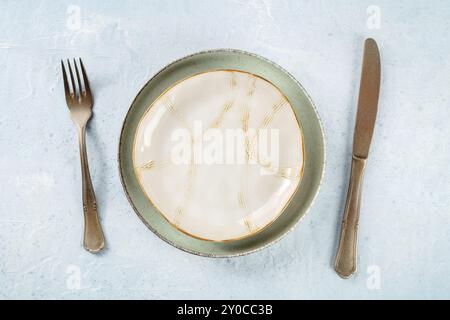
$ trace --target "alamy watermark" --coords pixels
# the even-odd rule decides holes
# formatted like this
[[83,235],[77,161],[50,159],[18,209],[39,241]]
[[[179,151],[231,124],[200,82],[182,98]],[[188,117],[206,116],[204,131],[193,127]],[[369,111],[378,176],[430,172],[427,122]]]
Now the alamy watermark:
[[366,12],[368,15],[366,22],[366,24],[367,28],[371,30],[376,29],[380,29],[381,27],[381,10],[379,6],[375,5],[371,5],[367,7]]
[[366,285],[369,290],[377,290],[381,289],[381,268],[377,265],[371,265],[367,267],[367,273],[368,277],[367,278]]
[[73,31],[80,30],[82,26],[81,15],[81,9],[79,6],[75,5],[69,5],[67,9],[67,15],[66,26],[68,29]]
[[68,289],[73,290],[77,290],[81,289],[81,269],[79,266],[75,265],[71,264],[73,265],[68,265],[66,269],[66,273],[68,276],[66,280],[66,285]]
[[204,129],[201,121],[194,121],[193,130],[189,130],[184,128],[179,128],[173,131],[171,135],[171,140],[173,144],[171,151],[171,161],[175,164],[183,164],[228,165],[252,164],[260,166],[261,174],[269,175],[278,172],[279,168],[279,129],[269,129],[265,128],[261,129],[247,128],[224,129],[212,128]]

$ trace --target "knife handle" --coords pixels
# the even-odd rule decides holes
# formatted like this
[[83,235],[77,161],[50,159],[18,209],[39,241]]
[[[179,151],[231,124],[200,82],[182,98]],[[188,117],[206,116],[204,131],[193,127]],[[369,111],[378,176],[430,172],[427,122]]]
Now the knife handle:
[[361,190],[366,160],[353,155],[352,160],[351,172],[345,208],[341,229],[340,241],[335,263],[335,271],[343,278],[348,278],[357,270],[357,234],[359,219],[361,196]]

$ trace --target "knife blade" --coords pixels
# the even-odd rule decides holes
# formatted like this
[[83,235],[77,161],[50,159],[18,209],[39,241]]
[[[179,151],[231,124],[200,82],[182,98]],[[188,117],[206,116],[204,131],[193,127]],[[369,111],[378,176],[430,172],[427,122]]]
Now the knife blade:
[[369,38],[365,41],[362,68],[358,106],[353,142],[352,162],[350,178],[345,208],[342,223],[340,240],[335,265],[335,270],[341,277],[346,278],[350,277],[357,269],[357,239],[361,197],[361,192],[365,167],[373,134],[377,111],[380,87],[380,76],[381,74],[379,50],[375,40]]
[[377,44],[373,39],[370,38],[365,41],[364,48],[364,52],[361,76],[360,89],[358,103],[358,108],[355,127],[353,145],[353,155],[364,159],[368,157],[369,150],[373,133],[377,113],[380,87],[380,76],[381,72],[380,61],[380,56]]

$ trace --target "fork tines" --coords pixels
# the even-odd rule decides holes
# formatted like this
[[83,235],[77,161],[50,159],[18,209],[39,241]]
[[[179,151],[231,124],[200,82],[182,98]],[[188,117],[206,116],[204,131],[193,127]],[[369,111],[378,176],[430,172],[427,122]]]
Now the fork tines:
[[[63,75],[64,86],[66,97],[66,99],[76,98],[80,99],[82,96],[91,95],[88,78],[81,58],[78,58],[78,64],[76,59],[74,57],[73,62],[73,67],[71,63],[67,58],[67,69],[69,70],[70,82],[68,78],[66,68],[62,59],[61,64]],[[73,69],[75,69],[75,73],[77,81],[75,84],[74,78],[74,74]],[[82,79],[80,76],[80,67],[81,69]]]

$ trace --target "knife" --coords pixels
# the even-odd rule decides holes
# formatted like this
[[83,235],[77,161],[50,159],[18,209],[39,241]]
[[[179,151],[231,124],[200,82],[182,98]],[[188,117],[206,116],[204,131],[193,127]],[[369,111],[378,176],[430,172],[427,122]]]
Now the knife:
[[357,236],[361,197],[361,191],[365,167],[373,134],[378,105],[380,85],[380,57],[378,47],[374,39],[369,38],[365,40],[364,49],[358,106],[353,144],[351,172],[344,214],[341,229],[340,240],[335,263],[335,270],[342,278],[348,278],[357,270]]

